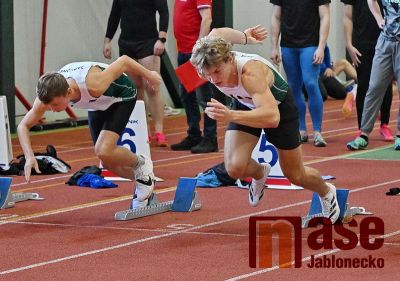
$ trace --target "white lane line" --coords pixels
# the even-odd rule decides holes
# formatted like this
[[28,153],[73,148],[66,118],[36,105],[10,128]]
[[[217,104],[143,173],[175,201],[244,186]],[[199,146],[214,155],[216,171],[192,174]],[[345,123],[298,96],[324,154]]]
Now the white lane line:
[[[12,273],[48,265],[87,256],[109,251],[126,247],[145,242],[163,238],[189,232],[208,227],[226,223],[243,219],[253,216],[261,215],[272,212],[290,208],[300,206],[311,202],[311,200],[306,200],[295,203],[282,206],[270,209],[252,213],[231,218],[223,220],[212,222],[205,224],[188,228],[183,230],[153,236],[146,238],[135,240],[125,243],[119,244],[112,246],[68,256],[56,259],[46,261],[25,266],[11,269],[0,272],[0,275],[4,275]],[[384,183],[367,186],[356,189],[350,191],[351,193],[356,192],[367,190],[385,185],[394,183],[400,181],[400,179],[396,180],[390,181]]]
[[[21,221],[23,222],[11,222],[8,224],[27,225],[50,226],[56,227],[73,228],[79,229],[84,228],[92,228],[98,230],[123,230],[137,232],[137,231],[150,232],[173,232],[177,230],[175,230],[164,228],[157,228],[153,229],[147,228],[122,227],[110,226],[84,225],[65,224],[55,223],[31,222]],[[219,236],[240,237],[248,237],[248,234],[231,233],[217,232],[207,232],[192,231],[184,234],[195,234],[201,236]],[[400,243],[385,242],[382,244],[389,246],[400,246]],[[320,242],[323,242],[323,239],[316,239]],[[302,240],[307,241],[307,238],[302,238]],[[274,236],[272,239],[280,239]],[[359,234],[356,235],[359,237]],[[343,240],[347,241],[346,239]]]
[[[116,198],[110,199],[94,202],[86,203],[81,205],[70,207],[66,207],[61,209],[46,211],[42,213],[30,215],[24,215],[20,217],[22,218],[16,219],[11,218],[11,220],[5,221],[0,221],[0,226],[3,225],[32,219],[37,218],[58,214],[74,211],[88,208],[100,206],[123,201],[132,199],[132,195],[127,195],[125,196],[118,197]],[[161,190],[154,191],[158,194],[166,193],[168,192],[175,191],[177,187],[172,187],[174,188],[170,188]]]
[[[167,233],[174,232],[177,230],[165,228],[157,228],[153,229],[147,228],[122,227],[118,227],[112,226],[108,227],[106,226],[84,225],[63,224],[53,223],[31,222],[10,222],[10,224],[32,225],[45,226],[72,228],[80,229],[85,228],[92,228],[98,230],[123,230],[137,232],[137,231],[150,232],[165,232]],[[205,232],[192,231],[184,234],[194,234],[202,236],[202,235],[209,236],[207,235],[216,236],[220,236],[243,237],[248,237],[248,234],[231,233],[217,232]]]

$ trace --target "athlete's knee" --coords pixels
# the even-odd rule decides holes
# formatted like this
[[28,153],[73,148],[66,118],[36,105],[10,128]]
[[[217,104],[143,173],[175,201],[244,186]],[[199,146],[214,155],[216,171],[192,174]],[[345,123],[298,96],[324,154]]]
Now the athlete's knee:
[[226,161],[225,164],[226,169],[230,177],[237,179],[243,178],[246,170],[246,167],[238,162],[234,161]]
[[284,174],[292,184],[300,186],[302,186],[304,182],[305,178],[305,172],[297,169],[292,169],[289,171],[283,171]]
[[109,163],[112,158],[113,152],[113,146],[102,143],[100,143],[95,145],[95,152],[98,158],[106,165]]
[[292,184],[299,186],[303,186],[304,181],[305,177],[302,175],[289,175],[291,176],[287,176],[287,177]]

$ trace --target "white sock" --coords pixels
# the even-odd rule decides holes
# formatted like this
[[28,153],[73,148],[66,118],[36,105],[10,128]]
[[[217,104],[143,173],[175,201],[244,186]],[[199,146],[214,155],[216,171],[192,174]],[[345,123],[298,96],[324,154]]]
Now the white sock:
[[137,168],[145,163],[145,158],[140,154],[136,154],[138,160],[137,164],[134,168],[135,171]]

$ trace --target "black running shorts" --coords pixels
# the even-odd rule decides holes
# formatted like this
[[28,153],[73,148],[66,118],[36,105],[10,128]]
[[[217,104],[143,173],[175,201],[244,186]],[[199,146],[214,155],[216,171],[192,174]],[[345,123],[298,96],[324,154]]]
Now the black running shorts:
[[107,109],[103,111],[98,110],[94,111],[88,111],[88,117],[89,127],[92,139],[95,144],[99,135],[102,130],[106,130],[114,132],[121,135],[125,128],[136,103],[136,98],[133,99],[126,101],[121,102],[117,102],[113,104]]
[[154,46],[158,38],[153,38],[155,39],[149,39],[141,41],[131,42],[127,42],[120,39],[119,44],[119,50],[120,56],[125,55],[137,60],[140,59],[150,56],[154,55]]
[[[264,128],[266,135],[267,140],[279,149],[286,150],[295,149],[300,145],[299,136],[299,125],[298,112],[296,107],[294,103],[292,95],[288,93],[284,101],[279,104],[278,106],[280,114],[280,120],[279,124],[277,128]],[[262,129],[247,126],[231,122],[228,125],[227,130],[237,130],[245,132],[255,136],[260,137]],[[232,105],[232,109],[237,110],[252,110],[247,107],[236,100],[233,99]]]

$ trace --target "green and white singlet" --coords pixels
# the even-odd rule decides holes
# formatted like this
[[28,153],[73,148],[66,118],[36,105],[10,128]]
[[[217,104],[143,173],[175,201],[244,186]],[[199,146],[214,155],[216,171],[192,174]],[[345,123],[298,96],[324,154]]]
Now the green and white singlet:
[[237,63],[238,79],[238,86],[234,87],[216,87],[226,95],[231,97],[237,100],[237,101],[251,109],[255,108],[252,98],[243,87],[241,79],[243,66],[249,61],[252,60],[259,61],[263,63],[272,70],[274,77],[274,83],[271,88],[271,92],[278,103],[281,103],[285,98],[288,93],[289,88],[287,83],[272,63],[260,56],[255,54],[250,54],[238,52],[234,51],[233,53]]
[[71,107],[92,110],[98,110],[103,111],[109,108],[114,103],[135,99],[137,94],[137,89],[132,80],[125,74],[123,74],[113,82],[103,95],[97,98],[90,95],[86,85],[86,77],[91,67],[96,66],[103,70],[107,68],[107,64],[96,62],[75,62],[66,65],[59,70],[59,73],[63,75],[66,79],[70,78],[74,79],[80,89],[81,99],[76,102],[70,102]]

